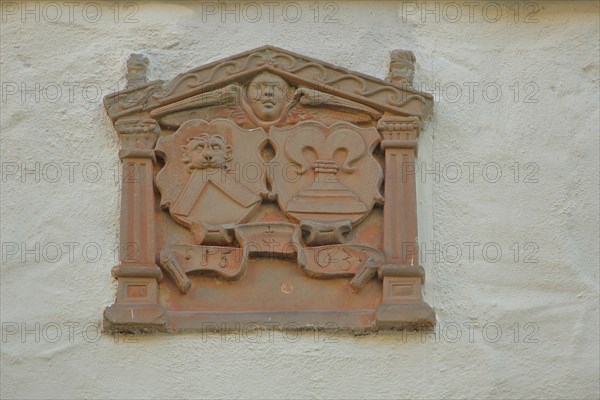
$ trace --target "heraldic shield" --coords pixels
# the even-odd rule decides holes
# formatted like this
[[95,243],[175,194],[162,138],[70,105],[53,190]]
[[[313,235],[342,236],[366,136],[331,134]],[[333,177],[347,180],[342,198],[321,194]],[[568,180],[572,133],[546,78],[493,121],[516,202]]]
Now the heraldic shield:
[[262,194],[267,192],[265,181],[266,164],[261,158],[258,149],[267,136],[262,128],[247,130],[228,120],[215,120],[210,123],[202,120],[191,120],[182,125],[173,135],[160,138],[157,145],[157,152],[162,153],[167,165],[157,174],[156,184],[161,194],[161,206],[168,209],[173,219],[191,230],[196,243],[231,243],[227,228],[247,221],[260,204]]
[[381,166],[373,156],[373,151],[381,139],[375,128],[361,128],[346,122],[340,122],[327,126],[319,122],[310,121],[301,123],[289,128],[272,128],[269,135],[270,139],[278,150],[269,170],[269,177],[273,190],[277,194],[278,204],[290,219],[301,224],[308,242],[320,232],[333,232],[333,236],[327,240],[322,234],[317,242],[342,242],[344,236],[355,225],[367,216],[375,204],[382,201],[380,190],[383,175]]

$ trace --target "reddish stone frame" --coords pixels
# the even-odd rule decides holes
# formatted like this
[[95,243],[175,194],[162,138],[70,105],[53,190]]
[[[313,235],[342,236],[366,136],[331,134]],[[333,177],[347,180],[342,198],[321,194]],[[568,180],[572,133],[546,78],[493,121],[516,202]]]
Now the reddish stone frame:
[[[128,61],[127,88],[104,98],[105,107],[120,140],[122,168],[120,263],[111,270],[118,283],[116,302],[104,311],[104,326],[108,331],[234,329],[241,324],[290,329],[335,328],[359,331],[386,329],[429,329],[435,324],[435,313],[422,297],[424,270],[418,262],[415,178],[413,174],[417,141],[422,124],[433,108],[432,96],[412,88],[414,57],[409,51],[393,51],[387,82],[268,45],[182,73],[168,83],[146,80],[147,58],[133,54]],[[182,143],[198,140],[213,140],[212,132],[233,132],[230,142],[224,136],[222,146],[233,142],[233,154],[249,154],[255,148],[258,136],[243,136],[246,132],[267,137],[257,150],[264,159],[292,154],[291,132],[302,140],[304,132],[322,131],[323,142],[315,151],[331,146],[331,160],[336,152],[350,155],[354,145],[344,143],[353,138],[365,149],[358,158],[359,172],[340,172],[341,162],[316,160],[311,167],[315,172],[337,176],[361,199],[352,204],[310,206],[316,213],[305,222],[303,212],[292,207],[299,192],[287,183],[254,190],[252,196],[234,184],[218,190],[240,197],[252,218],[243,222],[213,226],[198,224],[193,215],[176,209],[183,190],[177,179],[188,179],[187,187],[194,187],[190,173],[201,176],[206,170],[172,172],[175,155]],[[282,106],[281,114],[273,118],[249,111],[234,94],[262,73],[286,82],[281,84],[294,90],[294,98]],[[254,251],[247,244],[269,238],[288,245],[268,252]],[[383,172],[382,195],[369,204],[377,162]],[[358,217],[349,212],[349,221],[340,222],[337,208],[349,206]],[[229,214],[216,203],[197,211],[203,215],[214,208],[216,214]],[[323,249],[340,251],[327,253],[325,260],[319,254]],[[331,224],[314,222],[313,218],[335,221]],[[239,255],[239,259],[227,258],[222,254]],[[234,204],[228,207],[237,212],[241,206]],[[315,93],[328,98],[315,100]],[[335,204],[335,196],[324,200]],[[335,132],[341,139],[329,139]],[[343,263],[331,266],[332,260]]]

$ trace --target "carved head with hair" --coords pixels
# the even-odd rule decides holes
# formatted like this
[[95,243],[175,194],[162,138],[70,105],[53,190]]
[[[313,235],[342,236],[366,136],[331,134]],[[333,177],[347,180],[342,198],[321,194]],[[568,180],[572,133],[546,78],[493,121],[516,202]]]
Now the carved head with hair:
[[187,170],[213,168],[227,168],[226,162],[230,161],[232,157],[232,146],[228,144],[223,136],[216,134],[204,134],[199,137],[190,138],[186,144],[181,146],[183,154],[182,162],[189,164]]
[[263,121],[273,121],[280,117],[290,97],[290,86],[284,79],[277,75],[267,72],[262,72],[254,77],[247,85],[245,89],[245,99],[249,105],[256,117]]

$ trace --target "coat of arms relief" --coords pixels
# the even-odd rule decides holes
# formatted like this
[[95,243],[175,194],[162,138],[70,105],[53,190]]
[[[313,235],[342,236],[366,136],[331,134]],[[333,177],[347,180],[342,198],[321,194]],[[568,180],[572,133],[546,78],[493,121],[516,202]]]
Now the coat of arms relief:
[[421,295],[424,274],[417,255],[415,179],[402,173],[414,161],[417,137],[422,122],[431,111],[432,97],[411,88],[413,53],[402,51],[393,52],[388,82],[282,50],[267,46],[182,73],[168,83],[145,80],[146,59],[140,55],[130,56],[127,89],[107,97],[104,104],[121,140],[123,171],[135,171],[135,179],[122,178],[121,243],[124,250],[133,244],[138,251],[134,256],[122,250],[121,262],[112,271],[118,282],[117,301],[104,312],[108,330],[156,329],[161,330],[203,329],[207,324],[226,331],[241,323],[303,329],[330,326],[362,332],[386,328],[430,328],[436,319]]

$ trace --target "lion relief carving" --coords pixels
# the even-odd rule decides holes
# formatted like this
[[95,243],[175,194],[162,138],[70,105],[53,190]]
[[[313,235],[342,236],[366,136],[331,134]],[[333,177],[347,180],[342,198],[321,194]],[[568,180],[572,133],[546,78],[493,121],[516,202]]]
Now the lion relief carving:
[[182,161],[189,166],[187,170],[213,168],[218,168],[227,169],[227,164],[232,158],[232,146],[227,144],[226,140],[223,136],[216,134],[203,134],[202,136],[190,138],[187,144],[181,146],[183,154]]

